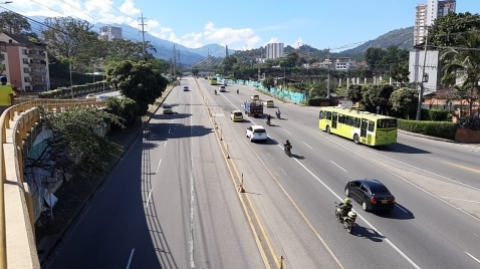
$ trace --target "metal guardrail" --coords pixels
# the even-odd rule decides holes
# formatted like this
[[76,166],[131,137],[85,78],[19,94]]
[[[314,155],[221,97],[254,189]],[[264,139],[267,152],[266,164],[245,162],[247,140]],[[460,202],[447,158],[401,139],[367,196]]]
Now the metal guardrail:
[[[4,150],[4,145],[7,141],[6,130],[10,128],[11,121],[15,119],[15,115],[19,116],[13,129],[13,142],[15,146],[15,156],[7,156],[15,158],[16,166],[16,175],[23,184],[24,179],[23,174],[23,160],[22,155],[23,145],[23,141],[32,128],[40,119],[40,112],[37,106],[42,106],[47,110],[59,112],[63,109],[67,109],[77,105],[84,107],[106,107],[106,101],[86,100],[77,100],[41,99],[31,100],[24,102],[12,106],[5,110],[0,117],[0,140],[2,144],[0,146],[0,233],[0,269],[7,269],[7,253],[5,203],[5,197],[4,186],[6,179],[6,168]],[[32,203],[31,199],[26,199],[30,217],[31,224],[33,227],[32,216]]]

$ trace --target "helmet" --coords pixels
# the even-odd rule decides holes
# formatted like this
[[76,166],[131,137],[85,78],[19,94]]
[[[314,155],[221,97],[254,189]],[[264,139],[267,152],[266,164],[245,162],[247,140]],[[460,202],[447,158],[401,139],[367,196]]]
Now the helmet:
[[345,204],[350,204],[351,203],[351,199],[349,198],[345,198],[344,201]]
[[287,144],[291,143],[290,142],[287,138],[286,143]]

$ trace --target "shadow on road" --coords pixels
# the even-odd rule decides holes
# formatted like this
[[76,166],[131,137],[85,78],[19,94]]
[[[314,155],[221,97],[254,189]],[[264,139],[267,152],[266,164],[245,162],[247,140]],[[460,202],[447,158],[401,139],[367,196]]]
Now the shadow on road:
[[150,125],[145,129],[144,134],[144,139],[148,141],[163,141],[171,139],[178,139],[190,137],[195,137],[204,136],[209,134],[213,132],[213,130],[202,125],[186,125],[179,123],[150,123]]
[[374,242],[382,242],[385,237],[379,234],[379,233],[372,229],[365,227],[357,225],[356,224],[352,232],[352,235],[354,235],[358,237],[362,237],[368,239],[369,239]]
[[377,149],[380,151],[390,152],[399,153],[418,154],[430,154],[430,152],[417,148],[406,145],[401,143],[398,143],[394,145],[378,147]]
[[302,156],[292,153],[291,156],[293,158],[300,159],[301,160],[306,159],[304,158],[306,157]]
[[175,112],[171,114],[156,114],[151,117],[151,119],[182,119],[187,118],[192,116],[192,114],[188,113],[179,113]]
[[404,207],[400,205],[397,202],[397,204],[393,210],[384,212],[380,211],[378,212],[374,212],[375,215],[382,218],[392,219],[403,220],[407,220],[414,219],[415,217],[413,213]]

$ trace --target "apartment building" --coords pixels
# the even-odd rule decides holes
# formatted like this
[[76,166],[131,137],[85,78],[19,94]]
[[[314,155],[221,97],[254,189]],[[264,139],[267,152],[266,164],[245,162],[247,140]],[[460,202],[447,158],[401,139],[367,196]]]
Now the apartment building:
[[10,83],[15,86],[24,91],[44,91],[50,89],[49,80],[48,57],[46,50],[46,44],[31,41],[24,37],[8,33],[1,33],[0,36],[1,47],[5,47],[5,52],[1,51],[2,62],[5,66],[1,75],[5,75]]
[[335,60],[335,69],[338,70],[348,70],[356,66],[356,61],[353,60],[349,57],[341,57]]
[[267,59],[275,59],[284,57],[284,43],[271,43],[266,45],[266,53]]
[[446,15],[450,12],[455,12],[456,8],[456,0],[429,0],[425,3],[418,4],[416,8],[416,14],[414,32],[414,45],[419,45],[417,44],[423,43],[423,39],[427,32],[427,27],[432,25],[437,18],[442,17]]
[[104,27],[100,27],[99,39],[105,41],[110,41],[114,39],[122,39],[123,37],[122,29],[121,27],[107,26],[102,26]]

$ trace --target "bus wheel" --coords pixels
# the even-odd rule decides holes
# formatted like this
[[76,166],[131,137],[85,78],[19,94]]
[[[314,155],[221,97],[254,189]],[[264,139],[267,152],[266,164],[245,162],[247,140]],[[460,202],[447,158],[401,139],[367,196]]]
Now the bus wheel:
[[330,128],[328,125],[326,128],[326,131],[329,135],[330,133]]
[[357,144],[359,144],[359,138],[357,134],[355,134],[353,138],[354,142]]

